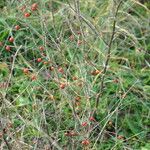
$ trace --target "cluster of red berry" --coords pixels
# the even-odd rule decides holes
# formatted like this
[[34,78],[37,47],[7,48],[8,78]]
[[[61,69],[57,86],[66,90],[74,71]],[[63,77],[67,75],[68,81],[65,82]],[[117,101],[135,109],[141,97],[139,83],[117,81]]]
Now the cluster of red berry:
[[[65,136],[73,137],[74,136],[79,136],[79,134],[73,131],[69,131],[65,133]],[[88,146],[90,144],[90,140],[86,138],[87,139],[83,139],[81,143],[83,144],[81,145]],[[91,116],[89,119],[90,122],[95,122],[96,121],[94,117]],[[84,122],[80,125],[83,127],[86,127],[88,124],[88,122]],[[79,99],[78,97],[77,99]]]
[[[30,18],[31,13],[29,12],[25,12],[26,8],[25,4],[24,6],[22,6],[20,10],[24,12],[24,17],[28,18],[29,16]],[[38,10],[38,5],[39,4],[35,3],[31,5],[31,11],[35,11]]]
[[[25,18],[30,17],[31,13],[28,12],[24,12],[25,11],[26,7],[27,6],[22,6],[21,8],[21,12],[22,10],[24,13],[24,17],[27,17]],[[32,11],[36,11],[38,9],[38,5],[39,4],[35,3],[31,5],[31,9]],[[13,43],[15,39],[14,38],[12,35],[11,37],[9,37],[8,41],[11,43]],[[11,51],[11,46],[10,45],[6,45],[5,48],[6,51]],[[15,30],[19,30],[21,27],[18,25],[17,24],[14,28]],[[4,43],[0,42],[0,46],[3,46],[3,44]],[[42,50],[44,48],[41,47],[40,49]],[[37,60],[40,61],[40,59]]]
[[[86,42],[80,39],[78,39],[77,42],[77,46],[79,46],[84,43]],[[69,41],[74,41],[75,40],[75,36],[73,35],[74,34],[70,35],[69,39],[71,40]],[[81,34],[82,36],[82,34],[79,30],[77,33],[79,36],[79,38]]]
[[[14,40],[14,36],[13,38],[12,36],[8,38],[8,42],[13,43],[15,39]],[[7,50],[5,51],[10,51],[11,50],[11,46],[7,45],[6,45],[5,49]],[[17,24],[14,28],[15,30],[19,30],[20,28],[19,24],[18,26]],[[0,42],[0,46],[3,46],[3,42]]]

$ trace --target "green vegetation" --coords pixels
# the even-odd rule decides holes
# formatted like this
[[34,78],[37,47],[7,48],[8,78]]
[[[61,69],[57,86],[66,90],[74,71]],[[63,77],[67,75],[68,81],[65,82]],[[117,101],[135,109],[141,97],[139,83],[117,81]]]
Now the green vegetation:
[[150,2],[146,0],[63,0],[16,0],[8,1],[0,0],[0,101],[0,149],[3,150],[59,150],[142,150],[150,150],[150,16]]

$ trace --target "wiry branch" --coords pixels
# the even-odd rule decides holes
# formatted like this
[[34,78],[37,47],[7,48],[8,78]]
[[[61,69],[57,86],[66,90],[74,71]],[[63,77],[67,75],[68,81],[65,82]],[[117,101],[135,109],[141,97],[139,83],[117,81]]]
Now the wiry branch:
[[113,27],[112,33],[109,44],[108,45],[107,57],[105,63],[103,71],[103,74],[101,80],[99,92],[98,92],[96,100],[95,109],[97,109],[98,108],[101,95],[103,93],[104,87],[104,83],[105,77],[107,70],[110,59],[112,45],[114,38],[116,29],[117,17],[119,9],[121,5],[122,1],[121,0],[117,7],[114,18]]

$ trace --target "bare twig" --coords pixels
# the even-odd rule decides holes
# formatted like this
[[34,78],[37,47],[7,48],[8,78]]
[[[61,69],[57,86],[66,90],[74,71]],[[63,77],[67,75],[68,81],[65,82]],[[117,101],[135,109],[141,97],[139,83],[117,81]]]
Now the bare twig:
[[6,92],[7,92],[9,85],[10,82],[12,77],[14,67],[16,58],[19,51],[22,47],[22,44],[17,50],[13,57],[13,60],[11,70],[10,75],[8,79],[6,90]]
[[101,94],[102,94],[104,87],[104,83],[105,77],[107,70],[108,65],[109,63],[111,52],[112,44],[113,42],[116,29],[117,17],[119,9],[121,5],[122,1],[121,0],[117,7],[114,18],[113,27],[112,33],[110,41],[108,45],[107,57],[105,63],[103,71],[103,75],[101,79],[100,87],[99,91],[97,95],[95,107],[95,109],[97,109],[99,104]]
[[[69,2],[68,3],[68,4],[72,11],[73,10],[84,23],[85,21],[85,23],[93,32],[93,34],[94,32],[96,36],[100,38],[101,38],[100,35],[99,31],[98,31],[94,25],[87,19],[83,16],[84,15],[80,13],[78,9],[79,9],[79,5],[78,7],[79,3],[78,1],[77,4],[77,10],[73,8]],[[104,43],[108,46],[108,43],[103,39],[102,39]],[[74,3],[75,3],[75,2],[74,1]]]

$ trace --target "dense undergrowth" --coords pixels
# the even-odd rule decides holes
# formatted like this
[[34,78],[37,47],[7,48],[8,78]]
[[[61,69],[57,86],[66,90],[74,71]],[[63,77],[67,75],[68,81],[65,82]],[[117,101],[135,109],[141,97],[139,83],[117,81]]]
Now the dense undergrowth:
[[126,0],[40,0],[35,1],[29,0],[0,0],[0,104],[0,150],[16,150],[20,149],[25,150],[53,150],[57,149],[70,150],[150,150],[150,97],[150,50],[150,1]]

